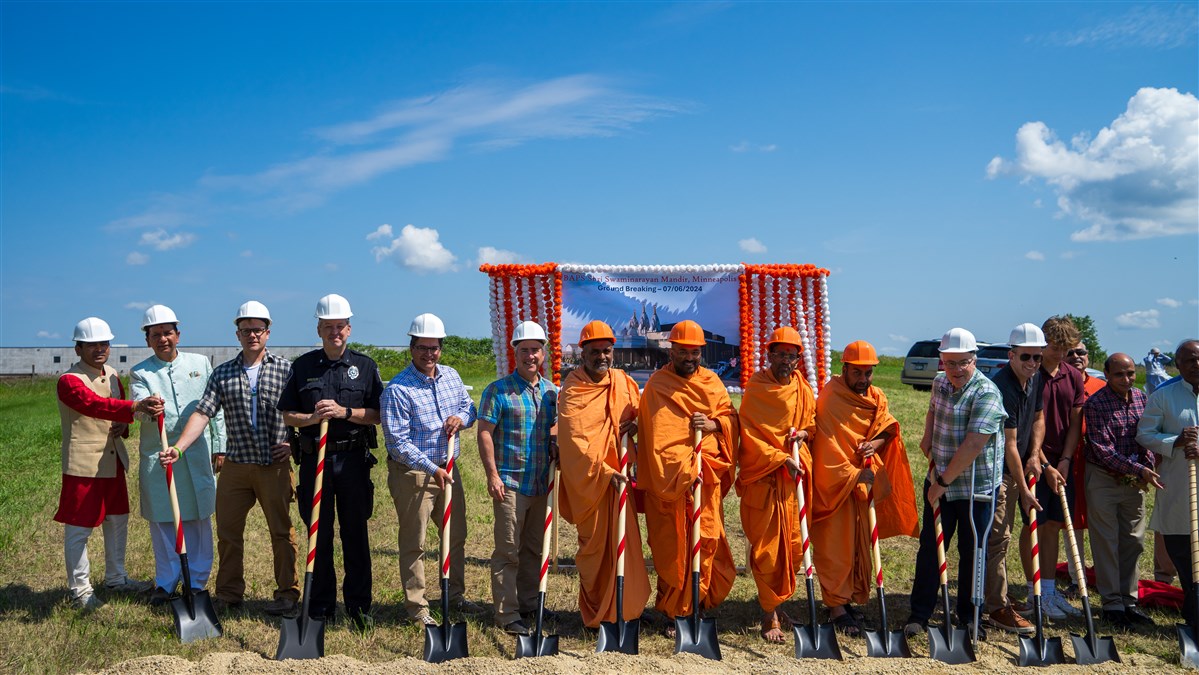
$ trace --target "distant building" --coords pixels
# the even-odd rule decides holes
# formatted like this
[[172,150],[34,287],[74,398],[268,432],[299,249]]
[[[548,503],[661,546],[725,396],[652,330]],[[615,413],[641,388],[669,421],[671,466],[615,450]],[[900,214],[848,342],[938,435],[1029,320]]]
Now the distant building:
[[[614,367],[626,370],[654,370],[663,366],[669,361],[668,351],[670,346],[669,335],[675,323],[661,324],[655,305],[651,319],[643,302],[640,318],[635,311],[630,320],[617,335],[614,347]],[[717,364],[735,362],[739,354],[739,346],[728,344],[724,336],[705,330],[706,345],[702,348],[702,360],[706,367],[715,368]],[[576,345],[570,344],[563,347],[564,366],[576,366],[582,353]]]
[[[21,376],[55,376],[67,371],[78,359],[73,345],[64,347],[0,347],[0,376],[6,377]],[[152,355],[153,351],[145,346],[113,345],[108,363],[120,373],[127,374],[133,366]],[[181,351],[205,355],[214,366],[234,358],[240,351],[240,346],[201,346],[181,345]],[[268,350],[291,360],[320,346],[280,346],[270,345]],[[384,347],[398,351],[407,351],[407,346]]]

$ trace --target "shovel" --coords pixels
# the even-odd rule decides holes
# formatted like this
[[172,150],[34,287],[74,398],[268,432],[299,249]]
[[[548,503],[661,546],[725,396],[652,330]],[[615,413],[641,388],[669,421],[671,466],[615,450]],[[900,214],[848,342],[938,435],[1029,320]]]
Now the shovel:
[[[1057,637],[1046,639],[1043,633],[1043,613],[1041,601],[1039,546],[1037,532],[1036,509],[1030,506],[1028,510],[1029,529],[1031,542],[1031,554],[1033,570],[1033,583],[1034,599],[1033,606],[1036,631],[1035,638],[1021,636],[1019,653],[1017,662],[1018,666],[1044,666],[1064,664],[1065,662],[1061,639]],[[1029,476],[1029,491],[1035,493],[1036,478]]]
[[696,468],[696,478],[692,491],[692,509],[689,515],[691,530],[692,616],[675,616],[675,653],[691,653],[715,660],[722,660],[715,618],[700,618],[701,522],[703,465],[701,451],[702,431],[696,429],[694,433],[694,441]]
[[313,501],[308,532],[308,549],[301,611],[298,617],[285,617],[282,622],[279,642],[275,660],[321,658],[324,654],[324,620],[310,618],[309,613],[312,580],[319,528],[319,521],[328,428],[328,420],[322,419],[320,423],[317,463],[316,467],[313,494]]
[[[423,659],[431,664],[469,656],[466,622],[451,624],[449,620],[449,609],[450,531],[452,508],[452,483],[448,480],[443,489],[443,513],[440,537],[440,577],[442,626],[424,626],[424,639]],[[451,436],[449,440],[449,457],[446,470],[452,479],[454,463],[453,453],[455,437]]]
[[517,635],[515,658],[543,656],[553,656],[559,654],[559,635],[542,635],[549,566],[551,539],[551,531],[554,519],[554,502],[552,495],[556,486],[557,462],[551,461],[549,472],[551,482],[547,502],[542,548],[539,587],[538,606],[536,618],[535,631],[533,635]]
[[[886,612],[883,569],[881,563],[876,512],[873,497],[873,484],[871,484],[868,501],[869,526],[871,531],[872,554],[873,564],[876,576],[876,585],[880,611],[880,630],[865,630],[868,656],[879,658],[910,658],[912,655],[903,630],[889,630]],[[870,470],[872,465],[871,457],[865,459],[864,468]]]
[[[165,469],[176,534],[175,548],[179,556],[182,580],[181,597],[173,598],[170,603],[173,614],[176,632],[181,642],[185,644],[208,638],[221,636],[223,631],[207,590],[192,591],[190,571],[173,474],[173,464],[168,464]],[[164,415],[159,415],[158,422],[163,452],[168,449],[167,435],[164,425]]]
[[945,623],[942,631],[930,626],[928,630],[930,653],[930,658],[949,664],[964,664],[976,661],[974,650],[965,629],[953,627],[951,619],[952,615],[948,591],[947,564],[941,518],[941,506],[943,499],[937,501],[933,510],[941,590]]
[[1067,498],[1064,489],[1059,492],[1065,519],[1068,549],[1080,584],[1081,604],[1087,620],[1087,633],[1085,637],[1070,634],[1077,665],[1092,665],[1109,661],[1121,663],[1121,659],[1117,651],[1112,637],[1097,637],[1095,633],[1093,619],[1088,597],[1088,589],[1085,580],[1082,552],[1077,547]]
[[[818,624],[816,603],[813,579],[814,569],[811,559],[810,543],[807,522],[808,515],[801,474],[797,473],[795,477],[805,576],[810,622],[808,626],[793,625],[796,658],[843,659],[837,640],[835,628],[831,623]],[[799,442],[792,440],[792,458],[799,464]]]
[[[1189,463],[1190,511],[1190,531],[1192,578],[1192,591],[1195,611],[1199,614],[1199,562],[1199,500],[1197,500],[1196,473],[1196,460],[1192,459]],[[1192,617],[1193,624],[1189,626],[1185,623],[1176,625],[1180,651],[1180,665],[1194,669],[1199,669],[1199,616]]]
[[619,500],[617,528],[616,595],[616,622],[601,622],[596,653],[606,651],[637,655],[639,651],[639,618],[627,620],[624,617],[624,580],[626,537],[626,510],[628,495],[628,466],[629,462],[628,445],[628,436],[624,435],[619,454],[620,473],[627,479],[621,484]]

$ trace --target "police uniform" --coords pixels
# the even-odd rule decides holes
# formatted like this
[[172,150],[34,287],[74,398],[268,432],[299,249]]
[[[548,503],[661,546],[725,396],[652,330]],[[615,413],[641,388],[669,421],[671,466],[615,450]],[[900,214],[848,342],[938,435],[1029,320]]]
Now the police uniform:
[[[370,611],[372,588],[371,558],[366,524],[373,510],[374,489],[369,470],[377,462],[370,450],[377,447],[375,425],[362,425],[340,419],[330,419],[322,491],[321,512],[309,612],[310,617],[333,619],[336,607],[336,577],[333,567],[333,521],[338,520],[344,560],[343,598],[347,615],[352,618]],[[367,355],[347,348],[339,360],[330,360],[321,348],[297,358],[277,406],[282,411],[313,413],[317,401],[329,399],[348,409],[379,409],[383,387],[376,363]],[[300,468],[297,495],[300,514],[306,524],[310,523],[320,425],[314,424],[300,429],[297,446]]]

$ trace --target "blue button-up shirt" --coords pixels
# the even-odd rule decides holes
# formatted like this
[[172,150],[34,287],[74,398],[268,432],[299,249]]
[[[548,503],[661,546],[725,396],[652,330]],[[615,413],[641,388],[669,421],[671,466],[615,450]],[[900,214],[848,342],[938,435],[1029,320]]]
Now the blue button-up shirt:
[[[428,377],[410,364],[389,382],[382,395],[380,403],[381,420],[387,452],[391,458],[410,467],[434,474],[437,468],[446,466],[449,455],[448,440],[444,433],[444,424],[449,417],[455,416],[462,420],[462,427],[467,428],[474,424],[477,417],[476,407],[471,399],[459,374],[452,367],[437,365],[435,377]],[[453,450],[455,459],[460,451],[460,441]]]
[[493,435],[496,464],[501,479],[506,488],[513,489],[526,496],[538,496],[548,493],[549,446],[551,431],[557,420],[557,387],[542,376],[534,386],[515,372],[488,385],[481,397],[479,418],[496,425]]
[[1003,406],[1002,395],[994,383],[976,369],[972,376],[959,391],[954,391],[952,384],[944,373],[938,374],[933,382],[929,408],[933,415],[932,438],[932,457],[939,473],[943,473],[969,433],[980,433],[989,437],[973,464],[974,484],[970,483],[971,472],[965,471],[949,484],[945,498],[950,501],[971,499],[976,494],[989,494],[1001,483],[1004,451],[1003,425],[1007,416]]

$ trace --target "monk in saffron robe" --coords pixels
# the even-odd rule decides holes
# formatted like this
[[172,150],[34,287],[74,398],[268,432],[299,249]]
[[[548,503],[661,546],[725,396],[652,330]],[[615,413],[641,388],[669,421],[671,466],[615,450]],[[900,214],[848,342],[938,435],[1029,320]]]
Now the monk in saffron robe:
[[[612,368],[615,338],[610,326],[600,321],[593,321],[583,328],[579,343],[582,350],[582,367],[571,371],[564,380],[559,398],[558,436],[562,486],[560,507],[562,517],[576,526],[579,540],[576,562],[580,579],[579,606],[584,625],[591,628],[617,620],[615,592],[617,550],[620,543],[616,538],[620,494],[626,482],[620,466],[620,445],[623,435],[636,433],[639,390],[633,379],[622,370]],[[649,580],[643,556],[636,510],[631,503],[626,505],[626,532],[623,611],[624,619],[634,619],[641,615],[650,594]],[[630,442],[626,462],[632,463],[634,448]]]
[[703,330],[694,320],[677,323],[670,332],[670,362],[652,374],[645,386],[639,406],[637,472],[638,488],[644,491],[648,540],[658,577],[655,607],[667,616],[666,636],[674,637],[673,617],[690,615],[692,606],[688,512],[691,508],[691,491],[696,478],[693,430],[702,430],[701,452],[703,460],[700,521],[701,533],[701,562],[700,585],[701,609],[716,607],[732,588],[736,570],[723,523],[722,501],[733,484],[733,469],[739,432],[736,412],[719,376],[699,364],[706,340]]
[[[848,344],[843,354],[842,374],[826,383],[816,402],[816,427],[812,448],[813,505],[811,534],[813,555],[824,602],[836,627],[849,636],[861,635],[861,611],[849,603],[863,604],[868,600],[873,581],[868,510],[868,495],[872,484],[880,539],[903,535],[915,537],[919,535],[911,470],[897,420],[889,411],[888,400],[880,388],[872,386],[873,367],[879,362],[873,346],[863,340]],[[872,470],[862,468],[867,457],[872,460]]]
[[[789,326],[775,330],[768,343],[769,368],[753,374],[744,393],[739,413],[741,430],[736,488],[741,499],[740,510],[743,527],[751,547],[750,567],[758,590],[759,603],[763,611],[761,635],[768,641],[782,643],[786,638],[776,609],[794,593],[803,557],[795,479],[797,473],[808,474],[811,469],[811,456],[806,444],[814,430],[815,398],[809,385],[795,370],[803,348],[798,332]],[[811,504],[811,481],[803,482],[806,503]],[[799,461],[791,456],[792,441],[800,443]]]

